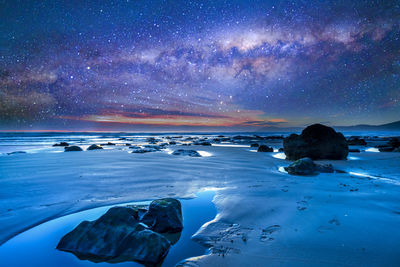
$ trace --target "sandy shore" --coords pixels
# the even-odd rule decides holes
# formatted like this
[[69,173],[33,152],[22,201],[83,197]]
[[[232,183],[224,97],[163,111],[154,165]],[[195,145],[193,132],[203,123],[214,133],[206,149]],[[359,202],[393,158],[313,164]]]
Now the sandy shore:
[[212,156],[197,158],[174,156],[164,152],[141,154],[131,154],[126,151],[112,150],[59,153],[18,154],[0,157],[0,244],[24,230],[45,221],[81,210],[104,205],[166,197],[192,198],[195,193],[206,188],[218,188],[214,202],[219,212],[217,218],[199,231],[195,238],[200,242],[211,245],[213,254],[189,260],[186,264],[190,266],[376,266],[393,266],[400,263],[400,230],[400,153],[377,153],[367,152],[351,154],[349,161],[333,161],[333,166],[353,174],[321,174],[311,177],[291,176],[278,170],[282,166],[287,166],[289,162],[272,156],[277,153],[255,153],[244,147],[215,147],[193,146],[189,148],[208,152]]

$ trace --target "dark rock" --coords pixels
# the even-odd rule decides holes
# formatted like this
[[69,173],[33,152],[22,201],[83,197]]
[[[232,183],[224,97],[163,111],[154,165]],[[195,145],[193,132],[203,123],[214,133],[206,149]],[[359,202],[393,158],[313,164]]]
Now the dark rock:
[[170,141],[169,144],[172,145],[176,145],[177,144],[176,141]]
[[334,172],[334,168],[333,168],[332,164],[315,164],[316,166],[316,171],[322,173],[332,173]]
[[279,148],[278,152],[284,152],[284,148]]
[[392,147],[380,147],[379,150],[379,152],[391,152],[395,149]]
[[395,148],[392,152],[400,152],[400,146],[399,148]]
[[60,146],[65,147],[70,145],[66,142],[59,142],[61,143],[57,143],[52,146],[55,147]]
[[283,140],[284,150],[287,160],[295,160],[307,157],[314,159],[332,159],[337,160],[346,159],[348,154],[348,144],[343,134],[336,132],[333,128],[318,124],[310,125],[302,131],[301,135],[293,134]]
[[172,154],[173,155],[179,155],[195,157],[201,157],[201,156],[198,152],[194,150],[190,150],[178,149],[179,150],[175,150]]
[[249,146],[252,147],[259,147],[259,144],[255,143],[253,143]]
[[154,148],[150,147],[146,148],[142,148],[138,147],[140,148],[136,148],[131,151],[131,153],[143,153],[156,152],[161,150],[159,149]]
[[200,142],[195,142],[192,144],[196,145],[209,146],[211,146],[211,143],[210,142],[202,141],[203,142],[198,141]]
[[388,143],[388,145],[394,148],[396,148],[400,147],[400,142],[398,138],[396,137],[393,138],[392,137]]
[[101,146],[114,146],[117,145],[111,142],[106,142],[108,143],[101,144]]
[[181,205],[179,201],[175,199],[168,198],[152,201],[149,207],[149,211],[143,216],[142,221],[144,223],[152,230],[159,233],[174,233],[182,231],[183,227],[183,219],[181,209]]
[[350,137],[347,141],[348,145],[364,146],[368,144],[367,143],[364,139],[357,137]]
[[283,168],[290,174],[295,175],[312,175],[316,173],[316,164],[309,158],[303,158],[298,160],[297,160],[291,164],[287,167]]
[[7,153],[7,155],[20,154],[25,154],[28,152],[22,151],[13,151],[15,152],[11,152]]
[[102,147],[95,144],[93,144],[86,149],[88,150],[93,150],[104,149]]
[[72,231],[63,237],[57,246],[59,250],[71,252],[82,259],[87,259],[96,262],[100,262],[104,261],[112,263],[127,261],[136,261],[147,264],[156,264],[163,260],[168,252],[171,243],[163,236],[158,233],[147,229],[139,220],[138,210],[131,207],[116,207],[109,210],[97,220],[91,222],[85,221],[80,224]]
[[269,147],[265,145],[261,145],[260,147],[259,145],[257,152],[273,152],[273,148],[271,147]]
[[83,151],[82,148],[81,148],[78,146],[67,146],[69,147],[64,147],[64,152],[80,151]]
[[356,153],[360,153],[360,149],[349,149],[349,152]]

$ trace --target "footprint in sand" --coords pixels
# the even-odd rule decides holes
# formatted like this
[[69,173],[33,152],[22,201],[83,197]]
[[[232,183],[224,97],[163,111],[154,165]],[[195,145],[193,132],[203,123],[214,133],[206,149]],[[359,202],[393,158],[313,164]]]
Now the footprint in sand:
[[[322,233],[333,230],[334,228],[330,226],[321,226],[318,229],[317,228],[318,232]],[[338,218],[336,216],[327,222],[332,225],[340,226],[341,224]]]
[[260,238],[260,241],[264,242],[273,240],[275,239],[271,237],[271,233],[272,234],[280,229],[280,225],[273,225],[263,229],[262,230]]
[[304,200],[300,201],[298,201],[297,204],[298,204],[297,208],[299,211],[303,211],[307,209],[308,206],[308,202]]

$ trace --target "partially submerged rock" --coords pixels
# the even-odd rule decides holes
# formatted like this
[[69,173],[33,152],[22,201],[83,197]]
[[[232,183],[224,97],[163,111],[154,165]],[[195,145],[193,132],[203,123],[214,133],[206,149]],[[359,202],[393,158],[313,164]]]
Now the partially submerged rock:
[[77,146],[67,146],[69,147],[64,147],[64,152],[80,151],[83,151],[81,147]]
[[179,201],[175,199],[171,198],[165,198],[152,201],[149,207],[149,211],[143,216],[142,221],[144,223],[150,227],[150,229],[159,233],[174,233],[182,231],[183,227],[183,219],[181,209],[181,205]]
[[93,144],[86,149],[88,150],[94,150],[103,149],[101,146],[94,144]]
[[[96,262],[104,262],[116,263],[126,261],[135,261],[151,266],[159,264],[167,254],[172,243],[178,240],[170,240],[165,233],[179,233],[183,228],[183,221],[180,201],[175,199],[167,198],[153,201],[150,205],[148,210],[141,207],[132,206],[118,207],[111,208],[105,214],[95,221],[85,221],[81,223],[72,231],[63,237],[57,246],[57,249],[73,253],[81,259],[86,259]],[[179,234],[173,238],[179,238]]]
[[192,143],[195,145],[209,146],[213,145],[209,142],[205,141],[201,141],[197,142]]
[[273,152],[273,148],[265,145],[261,145],[260,147],[259,145],[257,152]]
[[259,147],[259,144],[255,143],[253,143],[249,146],[252,147]]
[[348,154],[348,144],[343,134],[336,132],[333,128],[319,124],[316,124],[309,126],[302,131],[301,135],[293,134],[286,138],[285,138],[283,142],[285,155],[288,160],[297,160],[306,157],[313,159],[328,159],[339,160],[346,159]]
[[363,139],[359,137],[353,136],[354,137],[350,137],[347,141],[348,145],[363,146],[367,145],[367,142]]
[[158,149],[151,147],[146,148],[142,148],[138,147],[140,148],[136,148],[131,151],[131,153],[143,153],[156,152],[161,150],[159,149]]
[[20,154],[25,154],[28,152],[22,151],[13,151],[15,152],[11,152],[7,153],[7,155]]
[[57,143],[52,146],[55,147],[60,146],[65,147],[70,145],[66,142],[59,142],[61,143]]
[[179,155],[195,157],[201,157],[201,156],[198,152],[194,150],[190,150],[178,149],[179,150],[175,150],[172,154],[173,155]]
[[303,158],[298,160],[297,160],[291,164],[287,167],[283,168],[290,174],[295,175],[312,175],[316,173],[316,164],[309,158]]
[[333,168],[332,164],[315,164],[312,159],[308,158],[303,158],[294,162],[287,167],[283,168],[290,174],[295,175],[313,175],[319,173],[331,173],[335,172],[334,168]]

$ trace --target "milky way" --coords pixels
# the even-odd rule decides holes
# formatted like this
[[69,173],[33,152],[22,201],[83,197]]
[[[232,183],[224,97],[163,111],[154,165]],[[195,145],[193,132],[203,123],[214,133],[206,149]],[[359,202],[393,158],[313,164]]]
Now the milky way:
[[90,4],[79,1],[0,1],[1,31],[0,129],[57,129],[61,130],[138,129],[269,129],[263,127],[302,126],[316,121],[338,126],[364,123],[377,124],[398,120],[400,112],[400,5],[398,1],[166,1],[94,1]]

